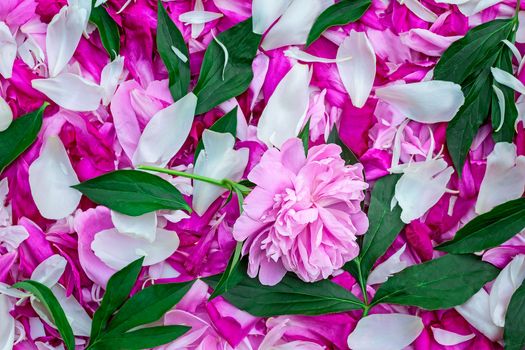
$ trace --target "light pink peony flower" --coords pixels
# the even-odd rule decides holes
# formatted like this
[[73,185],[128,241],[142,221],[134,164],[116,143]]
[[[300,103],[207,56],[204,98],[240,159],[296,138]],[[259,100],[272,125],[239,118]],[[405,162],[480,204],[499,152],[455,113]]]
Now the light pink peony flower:
[[367,185],[363,180],[362,165],[345,166],[344,160],[340,156],[340,147],[334,144],[320,145],[311,148],[305,157],[301,139],[295,138],[285,142],[281,150],[271,149],[264,154],[260,162],[248,175],[248,179],[258,185],[246,199],[244,212],[234,226],[233,234],[236,240],[245,242],[243,250],[244,255],[249,253],[249,263],[248,274],[253,278],[259,273],[260,282],[267,285],[274,285],[280,281],[287,271],[293,271],[304,281],[313,282],[330,276],[333,272],[358,255],[359,249],[355,236],[365,233],[368,227],[368,220],[360,206]]

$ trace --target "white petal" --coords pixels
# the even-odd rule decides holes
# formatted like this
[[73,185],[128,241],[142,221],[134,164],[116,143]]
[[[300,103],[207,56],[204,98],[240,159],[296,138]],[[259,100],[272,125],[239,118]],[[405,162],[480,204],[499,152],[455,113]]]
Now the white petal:
[[153,164],[164,167],[169,161],[180,149],[189,135],[194,118],[197,101],[197,97],[191,92],[178,101],[156,113],[148,123],[145,128],[141,136],[136,150],[133,157],[133,165],[148,164]]
[[58,137],[50,137],[44,144],[39,157],[29,166],[29,182],[32,196],[39,211],[43,217],[56,220],[64,218],[72,213],[77,207],[81,198],[80,192],[70,187],[79,183],[78,177],[73,169],[63,144]]
[[293,0],[253,0],[252,5],[253,28],[253,32],[257,34],[263,34],[286,10],[292,1]]
[[519,24],[518,28],[516,32],[516,42],[521,43],[525,43],[525,11],[520,11],[518,15]]
[[501,84],[511,88],[517,92],[521,94],[525,94],[525,85],[519,80],[511,74],[499,68],[495,67],[491,67],[491,71],[494,78],[497,82]]
[[[234,150],[233,148],[235,141],[234,137],[228,133],[220,133],[209,130],[204,130],[202,137],[204,148],[199,155],[194,168],[194,173],[199,175],[208,177],[219,180],[226,178],[235,181],[239,181],[244,171],[248,161],[249,151],[246,149]],[[196,213],[200,215],[204,214],[210,205],[226,191],[224,188],[199,181],[194,181],[193,196],[192,206]]]
[[496,206],[505,202],[521,197],[525,188],[525,156],[517,156],[516,145],[509,143],[501,142],[496,144],[493,150],[487,159],[487,165],[484,177],[481,184],[475,208],[476,213],[481,214],[489,211]]
[[438,17],[436,14],[427,8],[418,0],[405,0],[401,2],[413,13],[418,17],[423,20],[432,23],[436,21]]
[[285,11],[281,18],[267,33],[261,45],[266,50],[270,50],[284,46],[291,45],[301,45],[306,43],[308,34],[316,18],[327,8],[335,2],[332,0],[294,0]]
[[311,63],[315,62],[324,63],[331,63],[344,62],[349,60],[353,57],[350,56],[332,59],[321,57],[315,56],[303,51],[296,47],[292,47],[289,49],[284,51],[285,56],[301,61]]
[[398,181],[395,188],[395,196],[399,205],[402,209],[401,218],[403,222],[408,223],[424,215],[431,207],[435,205],[446,191],[446,186],[454,170],[441,158],[423,162],[412,163],[404,169],[404,173]]
[[12,350],[13,348],[15,332],[15,321],[9,312],[13,306],[6,295],[0,294],[0,320],[2,320],[0,323],[0,350]]
[[489,302],[489,295],[483,288],[462,305],[455,307],[456,311],[468,322],[475,328],[492,341],[497,341],[502,338],[503,332],[503,328],[497,326],[493,323],[490,315]]
[[391,85],[386,87],[378,88],[376,92],[377,97],[387,102],[395,107],[409,119],[423,123],[449,122],[455,115],[464,102],[464,96],[461,90],[461,86],[451,82],[434,80],[409,84]]
[[0,228],[0,243],[6,248],[8,252],[10,252],[17,249],[22,242],[26,240],[30,236],[27,230],[24,226],[20,225],[12,225],[10,226]]
[[12,71],[17,51],[17,45],[15,39],[10,30],[8,26],[2,21],[0,21],[0,75],[7,79],[11,78],[12,74]]
[[462,3],[458,5],[458,8],[462,14],[469,17],[486,9],[503,1],[501,0],[470,0]]
[[114,229],[104,230],[96,234],[91,246],[96,256],[113,269],[119,270],[142,256],[146,257],[143,266],[149,266],[163,261],[169,257],[175,252],[179,245],[179,239],[176,232],[157,228],[154,241],[153,242],[123,234]]
[[107,0],[96,0],[94,7],[97,7],[107,2]]
[[83,112],[96,110],[99,106],[104,92],[101,87],[77,75],[70,73],[63,73],[56,77],[45,79],[36,79],[32,80],[32,87],[44,94],[57,104],[62,107],[69,110]]
[[365,33],[352,30],[349,35],[340,46],[337,52],[337,58],[351,57],[351,59],[343,62],[338,62],[337,66],[342,82],[350,96],[353,105],[359,108],[363,107],[369,97],[373,84],[376,72],[376,56],[373,48]]
[[491,318],[495,325],[503,328],[505,324],[505,316],[512,296],[516,290],[521,285],[525,278],[525,255],[518,255],[500,272],[493,285],[489,297],[489,302]]
[[148,213],[138,216],[128,216],[111,210],[111,218],[114,225],[119,232],[147,240],[149,242],[154,242],[157,228],[157,216],[155,212]]
[[87,22],[88,16],[86,9],[79,6],[63,6],[59,13],[55,15],[47,27],[46,42],[46,50],[48,59],[49,75],[53,77],[59,74],[65,67],[72,57],[78,45]]
[[179,20],[182,22],[192,24],[202,24],[207,23],[219,18],[223,17],[223,14],[214,12],[206,11],[190,11],[179,15]]
[[[62,307],[71,326],[74,335],[79,336],[89,336],[90,334],[92,320],[87,313],[75,298],[71,295],[67,298],[65,289],[60,285],[55,285],[51,290],[59,302]],[[35,298],[31,298],[31,304],[38,315],[43,320],[49,325],[56,329],[51,317],[46,308]]]
[[109,105],[114,94],[120,81],[124,66],[124,57],[118,56],[115,59],[104,67],[101,74],[101,81],[100,85],[103,91],[103,103],[105,106]]
[[39,282],[45,285],[50,288],[57,284],[60,278],[63,274],[65,270],[67,264],[67,260],[63,257],[57,254],[56,254],[49,257],[40,263],[34,270],[31,276],[31,280]]
[[494,85],[492,85],[493,90],[496,95],[497,98],[500,111],[500,122],[498,126],[494,131],[495,132],[499,132],[504,124],[505,116],[505,111],[506,107],[505,102],[505,97],[503,92],[498,86]]
[[18,48],[18,53],[23,62],[27,64],[30,68],[35,69],[35,65],[45,62],[45,54],[43,50],[33,37],[29,33],[25,42],[21,44]]
[[353,350],[399,350],[403,349],[412,343],[419,335],[422,331],[424,327],[421,317],[402,314],[372,314],[361,319],[352,333],[348,336],[348,346]]
[[283,143],[290,138],[297,136],[303,123],[308,108],[309,98],[309,84],[311,76],[307,65],[295,64],[279,83],[270,98],[260,118],[257,129],[257,137],[270,147],[273,146],[280,148]]
[[23,298],[28,297],[32,294],[24,292],[20,290],[13,288],[9,285],[2,282],[0,282],[0,296],[4,295],[16,298]]
[[367,284],[372,285],[376,284],[383,283],[390,277],[394,274],[401,271],[408,266],[407,262],[400,259],[406,248],[406,244],[404,244],[401,249],[400,249],[386,260],[377,266],[370,274],[367,281]]
[[475,337],[475,334],[463,335],[443,329],[434,327],[431,327],[435,341],[439,344],[445,346],[453,346],[462,343],[471,339]]

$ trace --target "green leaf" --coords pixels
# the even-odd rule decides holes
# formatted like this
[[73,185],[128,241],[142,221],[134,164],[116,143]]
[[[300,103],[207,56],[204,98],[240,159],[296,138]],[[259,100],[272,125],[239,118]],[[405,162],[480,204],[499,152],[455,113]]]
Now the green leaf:
[[149,349],[172,342],[187,332],[191,327],[172,325],[170,326],[161,326],[144,328],[121,334],[111,334],[103,337],[94,344],[93,349],[104,350],[126,349],[128,350]]
[[146,172],[133,170],[118,170],[81,183],[72,187],[80,191],[94,202],[106,206],[111,209],[124,214],[132,216],[137,216],[160,209],[182,210],[191,211],[190,207],[185,201],[180,192],[171,184],[167,181],[157,176]]
[[[169,77],[169,89],[175,102],[187,94],[190,83],[190,78],[189,52],[182,35],[178,28],[173,22],[166,11],[161,1],[162,0],[158,0],[158,14],[157,35],[156,39],[157,49],[168,71]],[[187,58],[186,63],[176,55],[173,47],[178,50]]]
[[112,61],[116,58],[120,51],[120,35],[118,27],[116,23],[103,6],[99,6],[92,9],[90,17],[90,21],[97,26],[102,43],[109,55]]
[[343,25],[359,20],[367,10],[371,4],[371,0],[343,0],[329,7],[324,11],[320,15],[316,20],[309,33],[306,44],[307,47],[321,36],[322,33],[327,29],[334,26]]
[[52,291],[46,286],[36,281],[28,280],[14,284],[13,287],[23,289],[34,295],[44,306],[49,312],[52,317],[53,323],[54,323],[63,339],[65,345],[68,350],[75,350],[75,341],[73,331],[61,306]]
[[[499,88],[504,93],[505,109],[505,113],[503,123],[501,128],[497,133],[496,131],[500,125],[501,121],[501,113],[497,97],[495,93],[492,93],[491,116],[493,130],[493,138],[495,142],[507,142],[512,143],[515,135],[515,129],[514,125],[518,115],[516,104],[514,98],[515,94],[514,90],[498,83],[494,79],[493,84]],[[512,74],[513,73],[512,60],[512,51],[506,46],[501,50],[494,67],[497,67]]]
[[449,254],[442,257],[417,265],[411,266],[389,278],[378,290],[372,302],[373,306],[382,303],[388,303],[420,307],[429,310],[434,310],[450,308],[462,304],[482,288],[484,284],[494,279],[500,271],[491,264],[480,261],[478,257],[471,255],[455,255]]
[[369,273],[377,259],[383,255],[405,225],[400,219],[401,209],[397,204],[391,211],[391,202],[394,195],[396,183],[402,175],[394,174],[380,178],[373,187],[368,213],[369,223],[369,229],[365,235],[359,256],[356,260],[348,262],[344,269],[351,272],[356,278],[360,278],[363,282],[367,280]]
[[497,206],[487,213],[477,216],[458,231],[453,239],[442,244],[435,248],[437,250],[458,254],[472,253],[477,252],[497,246],[508,240],[525,228],[525,198],[520,198]]
[[[219,104],[246,91],[253,77],[252,66],[252,62],[255,56],[262,37],[262,36],[252,32],[252,20],[250,18],[221,33],[209,45],[205,53],[198,81],[193,92],[197,95],[198,99],[196,114],[200,114],[205,113]],[[218,43],[217,40],[225,46],[228,53],[228,61],[225,67],[225,52]]]
[[451,81],[462,85],[472,74],[482,71],[491,67],[504,44],[501,40],[508,39],[512,32],[515,23],[513,19],[497,19],[478,26],[470,30],[464,37],[450,45],[440,59],[434,70],[434,79]]
[[[237,105],[229,112],[219,119],[209,128],[210,130],[222,133],[230,133],[234,137],[236,137],[237,123]],[[197,145],[195,152],[194,160],[196,161],[200,153],[204,148],[204,144],[203,146],[202,138]]]
[[135,294],[131,299],[127,300],[110,322],[107,328],[107,334],[111,334],[122,333],[138,326],[151,323],[157,321],[168,311],[181,300],[182,297],[186,294],[193,284],[193,281],[184,283],[156,284],[144,289]]
[[[364,304],[347,290],[329,280],[324,280],[313,283],[303,282],[291,274],[287,274],[280,283],[274,286],[266,286],[261,284],[257,278],[251,278],[245,274],[247,267],[246,261],[242,260],[238,266],[243,272],[235,286],[221,295],[238,308],[258,317],[267,317],[298,314],[307,315],[317,315],[362,309]],[[220,277],[220,275],[203,279],[213,287],[217,285]]]
[[525,318],[525,281],[514,293],[510,301],[505,320],[504,336],[505,350],[521,350],[525,348],[525,334],[524,330]]
[[447,147],[455,168],[460,176],[462,172],[463,166],[471,146],[473,140],[478,131],[479,127],[484,123],[488,116],[491,100],[492,88],[490,70],[487,68],[469,84],[462,89],[466,97],[465,102],[453,119],[449,122],[446,133]]
[[345,164],[347,165],[351,164],[355,164],[359,162],[356,156],[343,142],[340,138],[337,128],[334,126],[329,135],[328,140],[327,138],[327,143],[333,143],[338,145],[342,148],[341,157],[345,160]]
[[230,259],[226,268],[225,272],[221,274],[220,279],[216,285],[213,292],[208,300],[211,300],[220,295],[235,287],[243,278],[243,272],[239,267],[239,263],[241,255],[242,246],[242,242],[237,242],[235,249]]
[[144,258],[141,257],[114,274],[109,280],[107,284],[106,291],[100,306],[96,311],[93,318],[90,337],[92,342],[101,334],[106,326],[109,319],[117,309],[121,307],[128,298],[141,270]]
[[41,128],[42,124],[42,114],[49,103],[44,103],[39,109],[16,119],[15,119],[7,129],[0,133],[0,173],[11,163],[21,155],[28,147],[34,143]]
[[303,147],[304,147],[305,155],[309,154],[308,153],[309,146],[310,132],[310,120],[308,120],[306,124],[298,136],[302,141]]

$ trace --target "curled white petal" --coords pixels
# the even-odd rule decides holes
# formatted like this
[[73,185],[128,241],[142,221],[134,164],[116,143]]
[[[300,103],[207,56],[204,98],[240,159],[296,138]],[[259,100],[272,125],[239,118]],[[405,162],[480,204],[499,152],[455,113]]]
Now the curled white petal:
[[29,182],[32,196],[39,211],[43,217],[56,220],[64,218],[71,214],[77,207],[81,198],[81,193],[70,187],[79,183],[78,177],[73,169],[66,151],[61,141],[58,137],[49,137],[43,146],[40,155],[29,167]]
[[129,216],[111,210],[111,218],[115,227],[119,232],[147,240],[149,242],[154,242],[157,228],[157,216],[155,212],[148,213],[138,216]]
[[15,39],[6,23],[0,20],[0,75],[7,79],[11,78],[12,74],[12,71],[17,51],[17,45]]
[[65,270],[67,264],[67,260],[63,257],[57,254],[56,254],[49,257],[40,263],[34,270],[31,276],[31,280],[39,282],[45,285],[50,288],[56,284],[57,284],[60,278],[63,274]]
[[501,2],[503,0],[437,0],[436,3],[457,4],[458,8],[462,14],[469,17],[486,9]]
[[273,146],[280,148],[283,143],[290,138],[295,137],[299,132],[307,112],[309,101],[309,84],[311,76],[307,65],[295,64],[279,83],[273,93],[270,97],[258,123],[257,133],[257,137],[270,147]]
[[190,24],[204,24],[217,19],[223,17],[223,14],[214,12],[206,11],[188,11],[190,12],[183,13],[179,15],[179,21]]
[[292,1],[293,0],[253,0],[252,5],[253,28],[253,32],[257,34],[262,34],[284,13]]
[[6,130],[10,125],[13,120],[13,115],[12,111],[10,107],[4,99],[0,96],[0,132]]
[[416,0],[402,0],[404,1],[400,1],[400,3],[404,4],[408,9],[418,17],[423,20],[432,23],[436,21],[438,17],[434,12],[430,10],[421,3],[420,1]]
[[352,59],[338,62],[337,67],[344,86],[351,98],[352,104],[356,107],[360,108],[364,106],[371,92],[376,72],[376,58],[374,50],[368,38],[364,32],[357,32],[352,30],[349,35],[340,46],[337,52],[337,58],[341,59],[345,57],[352,57]]
[[511,88],[517,92],[521,94],[525,94],[525,85],[519,80],[511,74],[499,68],[495,67],[491,67],[491,71],[494,78],[497,82],[501,84]]
[[376,89],[376,94],[378,98],[389,103],[410,119],[422,123],[427,123],[448,122],[454,117],[464,102],[464,96],[460,85],[446,81],[433,80],[415,83],[394,85],[384,87]]
[[[194,168],[194,173],[203,176],[219,180],[227,178],[236,181],[240,180],[247,164],[249,151],[247,149],[233,150],[235,139],[230,133],[220,133],[209,130],[205,130],[202,137],[204,149],[199,155]],[[203,215],[211,204],[228,190],[218,186],[199,181],[194,181],[193,196],[192,206],[197,214]]]
[[171,105],[157,112],[147,124],[141,136],[136,150],[133,156],[133,165],[148,164],[152,164],[164,167],[169,161],[180,149],[189,135],[194,118],[197,101],[197,97],[191,92]]
[[405,261],[401,260],[401,256],[404,252],[406,248],[406,244],[396,252],[392,255],[386,260],[377,266],[370,274],[367,280],[367,284],[371,285],[383,283],[394,274],[401,271],[407,267],[408,263]]
[[520,11],[518,15],[519,26],[516,32],[516,42],[521,43],[525,43],[525,11]]
[[453,346],[462,343],[471,339],[475,337],[475,334],[473,333],[467,335],[463,335],[443,329],[435,327],[431,327],[434,339],[439,344],[445,346]]
[[16,250],[22,242],[26,240],[30,236],[27,230],[24,226],[20,225],[10,225],[12,226],[0,227],[0,244],[6,248],[8,252]]
[[101,80],[100,85],[102,89],[103,94],[102,101],[105,106],[109,105],[114,94],[120,81],[124,67],[124,57],[118,56],[114,60],[106,65],[103,69],[101,75]]
[[503,126],[504,125],[505,115],[505,106],[506,108],[505,101],[505,97],[502,90],[497,86],[493,84],[493,90],[497,98],[500,111],[500,122],[498,126],[494,131],[495,132],[499,132]]
[[15,333],[15,320],[10,312],[13,306],[7,295],[0,293],[0,318],[3,322],[0,322],[0,350],[11,350],[13,349]]
[[393,313],[391,314],[375,314],[369,315],[361,319],[352,333],[348,336],[348,345],[351,350],[402,350],[413,342],[423,330],[424,326],[420,317],[410,315]]
[[291,47],[291,48],[284,51],[285,56],[301,61],[311,63],[315,62],[324,63],[334,63],[347,61],[353,58],[349,56],[340,58],[336,58],[332,59],[321,57],[315,56],[299,49],[299,48],[295,47]]

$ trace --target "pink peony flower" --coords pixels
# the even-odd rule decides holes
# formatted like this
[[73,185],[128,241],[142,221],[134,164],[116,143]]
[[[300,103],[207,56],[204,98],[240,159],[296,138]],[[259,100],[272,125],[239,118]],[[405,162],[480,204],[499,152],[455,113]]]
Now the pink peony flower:
[[270,148],[262,157],[260,163],[248,174],[248,179],[258,185],[246,199],[244,212],[234,226],[233,235],[236,240],[245,241],[243,254],[249,253],[249,263],[248,274],[253,278],[259,273],[260,282],[267,285],[274,285],[280,281],[287,271],[293,271],[304,281],[313,282],[330,276],[333,272],[358,255],[359,247],[356,241],[356,236],[364,233],[368,227],[368,220],[360,206],[367,185],[363,180],[363,170],[362,165],[345,166],[345,162],[340,156],[341,148],[333,144],[325,144],[312,147],[305,157],[301,139],[296,138],[285,141],[281,150]]

